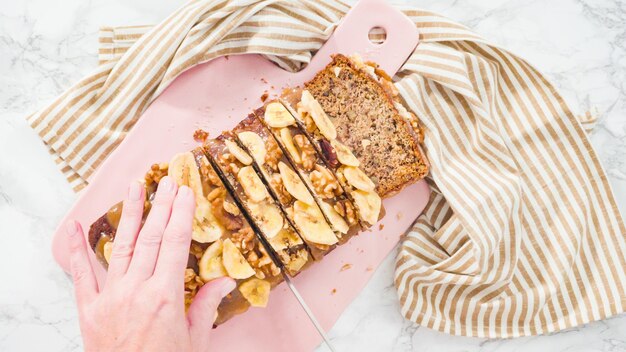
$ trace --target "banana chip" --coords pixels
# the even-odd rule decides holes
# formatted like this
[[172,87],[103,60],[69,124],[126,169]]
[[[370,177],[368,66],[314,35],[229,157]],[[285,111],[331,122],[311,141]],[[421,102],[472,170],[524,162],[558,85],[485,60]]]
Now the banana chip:
[[218,240],[210,246],[207,249],[203,254],[198,264],[200,277],[205,283],[213,279],[221,277],[228,276],[228,273],[225,268],[223,264],[222,256],[223,248],[221,240]]
[[264,118],[268,126],[276,128],[285,127],[295,124],[295,119],[287,109],[279,102],[272,102],[266,106]]
[[262,308],[267,306],[269,300],[269,296],[271,288],[271,284],[267,281],[257,278],[253,278],[239,285],[239,290],[244,297],[249,302],[251,306],[256,307],[260,307]]

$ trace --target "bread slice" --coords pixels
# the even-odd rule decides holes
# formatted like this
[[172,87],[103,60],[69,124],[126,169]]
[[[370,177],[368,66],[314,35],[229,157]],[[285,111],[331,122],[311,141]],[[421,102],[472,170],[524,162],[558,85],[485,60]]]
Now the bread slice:
[[[318,207],[313,196],[294,170],[275,139],[254,114],[251,114],[232,130],[242,148],[246,150],[254,159],[253,165],[265,183],[269,192],[284,212],[285,217],[307,244],[314,258],[319,260],[330,251],[336,247],[337,238]],[[317,219],[313,223],[311,219]]]
[[[359,211],[350,199],[335,174],[326,164],[322,157],[313,146],[293,116],[286,108],[281,101],[271,101],[266,106],[255,111],[258,118],[272,134],[281,147],[284,154],[289,160],[314,196],[319,206],[335,231],[341,243],[345,243],[363,227],[360,221]],[[276,120],[277,113],[289,115],[290,123],[282,123]]]
[[376,193],[376,184],[361,168],[361,164],[351,150],[336,139],[336,129],[319,104],[308,91],[304,90],[298,94],[298,111],[294,110],[288,102],[284,100],[280,102],[291,114],[296,122],[293,126],[286,127],[299,134],[305,140],[299,144],[306,144],[320,156],[318,162],[327,173],[332,173],[340,187],[350,200],[364,229],[370,227],[380,220],[384,214],[381,197]]
[[[395,194],[406,186],[423,178],[428,172],[428,164],[419,147],[421,131],[415,119],[409,121],[412,115],[405,110],[400,103],[395,88],[387,75],[374,64],[364,63],[356,56],[351,58],[339,54],[334,56],[332,62],[311,80],[305,83],[305,88],[317,100],[336,128],[336,139],[348,147],[360,161],[362,169],[376,184],[376,192],[383,198]],[[289,98],[295,108],[294,100],[298,100],[297,96]]]
[[252,165],[254,159],[244,150],[239,146],[233,133],[228,131],[214,139],[207,141],[204,147],[205,152],[220,175],[226,185],[244,211],[252,221],[255,229],[260,234],[290,275],[294,276],[311,263],[308,251],[316,249],[307,246],[286,218],[284,212],[274,199]]
[[[147,217],[159,183],[162,177],[169,174],[179,185],[185,184],[193,190],[196,196],[197,207],[188,262],[185,274],[185,304],[188,308],[199,289],[206,280],[221,276],[230,276],[236,279],[238,289],[234,290],[222,300],[218,308],[218,314],[215,324],[219,325],[236,315],[245,312],[252,304],[258,306],[267,302],[270,289],[284,280],[277,266],[262,259],[269,258],[267,251],[257,238],[249,224],[239,209],[203,153],[202,147],[189,152],[177,154],[169,163],[154,164],[145,176],[146,204],[144,208],[144,219]],[[107,267],[121,214],[122,203],[118,203],[91,225],[89,232],[89,242],[97,257]],[[250,294],[252,286],[258,289],[255,294]],[[229,258],[229,263],[225,263],[225,257]],[[207,234],[207,228],[214,229]]]
[[[274,154],[268,154],[265,162],[259,163],[261,173],[268,181],[269,187],[277,194],[277,198],[296,229],[305,240],[310,248],[317,248],[323,250],[328,247],[317,240],[320,236],[329,237],[333,235],[340,244],[346,241],[360,230],[354,208],[344,196],[331,191],[322,196],[319,191],[325,187],[320,183],[316,188],[308,173],[303,172],[301,164],[295,163],[294,159],[284,147],[282,141],[279,141],[263,122],[265,107],[258,109],[250,116],[236,127],[233,131],[256,131],[269,147],[273,150]],[[311,218],[319,218],[315,225],[311,224]],[[239,140],[245,137],[245,133],[238,133]],[[339,214],[337,210],[343,211],[344,215]],[[334,248],[334,245],[326,251],[327,252]]]

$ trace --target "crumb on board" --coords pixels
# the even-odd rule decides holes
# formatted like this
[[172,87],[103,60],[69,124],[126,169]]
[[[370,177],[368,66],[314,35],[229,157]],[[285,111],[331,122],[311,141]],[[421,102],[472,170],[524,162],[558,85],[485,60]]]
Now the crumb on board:
[[203,143],[206,141],[209,135],[209,133],[208,132],[201,129],[198,129],[194,131],[193,137],[196,142]]
[[331,292],[332,295],[334,295],[337,291],[336,287],[335,289],[334,287]]
[[260,81],[266,84],[269,82],[264,78],[259,79],[262,80]]
[[403,214],[402,212],[398,212],[396,215],[396,218],[399,220],[403,218]]
[[366,268],[367,273],[368,272],[374,271],[373,270],[373,268],[369,266]]
[[270,94],[266,91],[265,91],[260,98],[262,102],[265,102],[267,99],[269,95]]
[[341,267],[340,272],[342,272],[348,270],[352,267],[352,264],[348,263],[345,264]]
[[379,223],[379,228],[377,229],[382,230],[383,230],[385,225],[381,223],[380,225]]

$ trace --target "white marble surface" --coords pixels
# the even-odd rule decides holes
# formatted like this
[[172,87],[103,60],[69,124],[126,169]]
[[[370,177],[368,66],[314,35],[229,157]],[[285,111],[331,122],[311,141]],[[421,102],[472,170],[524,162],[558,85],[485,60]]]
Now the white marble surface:
[[[97,30],[102,25],[143,24],[155,23],[179,6],[182,1],[118,0],[0,0],[0,351],[81,351],[81,342],[70,284],[65,275],[54,263],[50,253],[50,237],[59,220],[75,198],[43,146],[24,120],[25,116],[44,104],[87,73],[96,64]],[[591,108],[598,108],[602,120],[591,138],[608,173],[622,213],[626,214],[626,84],[626,3],[621,0],[415,0],[405,2],[444,14],[469,26],[493,41],[525,57],[549,76],[561,90],[573,108],[582,112]],[[552,335],[509,340],[489,340],[447,336],[404,321],[398,312],[398,303],[392,284],[393,258],[392,254],[378,270],[368,286],[343,315],[330,333],[338,351],[626,351],[626,314]]]

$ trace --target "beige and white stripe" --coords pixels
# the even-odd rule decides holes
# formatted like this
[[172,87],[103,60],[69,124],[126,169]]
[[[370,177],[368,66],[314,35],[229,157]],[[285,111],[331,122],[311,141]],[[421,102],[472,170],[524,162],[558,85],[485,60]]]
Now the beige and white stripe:
[[[408,319],[428,327],[456,335],[498,337],[509,337],[538,334],[563,329],[623,312],[626,305],[626,231],[605,175],[584,131],[593,128],[597,114],[575,116],[550,83],[525,61],[484,40],[461,25],[432,13],[412,8],[402,8],[420,30],[420,45],[394,78],[408,107],[418,115],[426,128],[425,148],[432,165],[430,202],[400,246],[394,277],[403,313]],[[101,29],[100,38],[100,67],[44,109],[28,118],[76,191],[85,186],[91,174],[122,139],[152,101],[181,73],[196,64],[227,54],[260,53],[288,71],[301,69],[329,36],[349,7],[341,2],[327,0],[271,1],[197,1],[189,2],[158,25]]]

